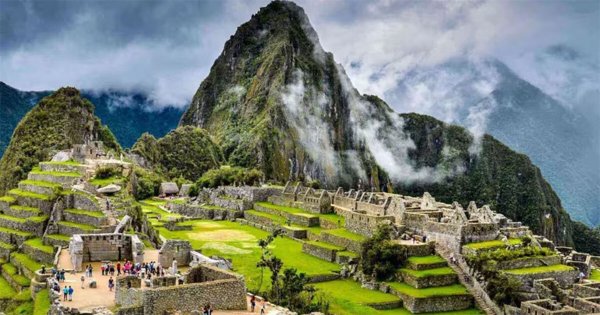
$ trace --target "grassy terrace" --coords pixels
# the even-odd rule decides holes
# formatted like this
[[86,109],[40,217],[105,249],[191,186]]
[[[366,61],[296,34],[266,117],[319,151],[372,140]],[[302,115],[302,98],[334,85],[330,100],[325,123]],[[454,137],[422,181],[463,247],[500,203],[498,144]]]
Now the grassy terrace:
[[0,214],[0,219],[3,219],[11,221],[20,223],[24,223],[28,221],[35,222],[37,223],[45,221],[49,217],[45,216],[35,216],[26,218],[22,218],[16,217]]
[[324,242],[312,241],[306,241],[305,243],[311,244],[317,246],[328,249],[333,250],[342,251],[343,249],[344,248],[340,247]]
[[423,270],[415,270],[403,268],[399,271],[405,272],[412,276],[420,278],[436,276],[451,275],[456,273],[449,267],[440,267],[442,268],[438,268]]
[[8,196],[3,196],[1,197],[0,198],[0,202],[5,202],[11,204],[16,202],[16,199],[14,197]]
[[25,191],[18,189],[13,189],[9,191],[10,194],[22,197],[37,199],[44,200],[51,200],[52,196]]
[[15,235],[22,237],[29,237],[33,235],[31,233],[18,230],[11,229],[2,227],[0,227],[0,233],[14,234]]
[[[0,300],[10,299],[14,297],[17,293],[11,286],[6,279],[0,276]],[[5,266],[4,264],[3,267]]]
[[36,168],[29,173],[39,175],[45,175],[61,177],[80,177],[81,175],[80,173],[76,172],[68,172],[48,171],[43,171],[38,168]]
[[50,302],[48,289],[43,289],[36,295],[34,303],[34,310],[33,315],[46,315],[48,312],[50,308]]
[[160,216],[162,220],[168,220],[168,218],[179,218],[183,216],[177,213],[172,213],[162,209],[158,206],[162,205],[166,205],[166,201],[158,201],[151,199],[141,201],[138,203],[142,208],[143,213],[148,214],[150,218],[154,214]]
[[0,241],[0,248],[5,249],[11,251],[15,249],[15,246],[11,244],[10,244]]
[[269,219],[276,224],[283,226],[285,226],[290,229],[297,230],[306,230],[309,228],[293,224],[287,224],[287,220],[285,218],[267,213],[261,212],[254,210],[248,210],[245,212]]
[[436,255],[433,255],[429,256],[414,256],[408,257],[407,262],[410,263],[417,265],[429,265],[441,263],[445,263],[446,261],[441,257]]
[[35,239],[30,239],[24,242],[24,244],[50,254],[54,254],[54,249],[52,246],[44,245],[42,239],[40,238],[33,238]]
[[545,266],[525,268],[505,270],[503,271],[510,274],[518,275],[533,274],[540,273],[553,272],[557,272],[570,271],[575,270],[575,268],[567,265],[557,264],[558,265]]
[[33,214],[31,215],[36,215],[40,213],[41,212],[38,208],[25,206],[14,205],[9,207],[13,210],[20,211],[25,211],[30,212]]
[[56,240],[65,241],[70,241],[71,236],[67,235],[59,234],[48,234],[44,237]]
[[65,165],[78,166],[83,165],[76,161],[72,160],[67,160],[69,161],[63,161],[61,162],[57,161],[53,161],[41,162],[40,164],[58,165]]
[[110,184],[120,184],[124,183],[125,179],[123,177],[117,176],[107,178],[103,179],[95,178],[91,180],[90,179],[90,184],[94,185],[95,186],[106,186]]
[[78,215],[84,215],[97,218],[102,218],[105,216],[103,212],[101,211],[82,210],[80,209],[66,209],[65,212]]
[[[491,241],[479,242],[466,244],[465,247],[476,250],[489,249],[497,248],[506,246],[506,245],[503,241],[499,240],[493,240]],[[510,238],[512,239],[508,239],[508,244],[511,245],[517,245],[522,244],[522,240],[517,238]]]
[[362,235],[350,232],[343,228],[339,228],[341,229],[323,230],[322,229],[322,233],[325,233],[333,235],[344,238],[350,239],[352,240],[361,242],[365,240],[366,238]]
[[97,229],[96,227],[92,226],[93,225],[79,223],[66,221],[61,221],[57,224],[60,225],[68,227],[78,228],[82,230],[88,231],[92,231]]
[[51,182],[34,180],[24,180],[19,183],[35,186],[44,187],[48,188],[59,189],[63,187],[59,184]]
[[413,287],[405,283],[397,282],[388,283],[390,287],[401,293],[417,298],[423,298],[444,296],[465,295],[469,294],[467,290],[464,286],[460,284],[456,284],[447,286],[434,287],[419,289]]
[[598,269],[592,269],[590,274],[590,278],[591,280],[600,282],[600,270]]
[[42,265],[42,264],[37,262],[28,256],[22,253],[12,253],[11,256],[11,261],[14,261],[13,260],[17,262],[25,268],[32,272],[36,272],[35,271],[40,269]]
[[289,207],[277,205],[267,202],[258,202],[257,205],[267,208],[293,214],[313,216],[336,223],[340,222],[340,226],[344,226],[345,222],[345,218],[334,213],[328,214],[321,214],[311,213],[299,208]]
[[[193,248],[201,250],[203,254],[210,256],[215,255],[227,258],[232,260],[235,271],[245,276],[247,286],[250,291],[256,292],[259,286],[261,271],[256,265],[260,258],[261,251],[257,244],[258,240],[266,237],[269,233],[262,230],[235,222],[225,221],[195,220],[182,222],[181,225],[192,225],[192,231],[170,231],[161,227],[156,227],[160,234],[169,239],[189,240]],[[274,254],[284,262],[284,268],[293,267],[309,275],[329,274],[333,272],[339,272],[340,268],[337,264],[325,261],[302,252],[302,243],[293,239],[280,237],[273,242],[270,249]],[[267,289],[270,273],[265,269],[264,280],[261,290]]]
[[21,286],[25,287],[30,285],[30,279],[22,275],[18,274],[17,273],[17,268],[13,265],[9,263],[2,265],[2,270],[6,272],[15,282]]

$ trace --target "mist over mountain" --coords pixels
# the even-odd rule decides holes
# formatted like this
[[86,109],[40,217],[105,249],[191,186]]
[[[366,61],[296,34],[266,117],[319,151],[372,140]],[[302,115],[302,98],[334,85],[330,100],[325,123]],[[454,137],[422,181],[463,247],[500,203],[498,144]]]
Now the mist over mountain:
[[[559,195],[566,209],[578,219],[589,224],[596,225],[600,223],[600,155],[600,136],[593,112],[586,112],[584,104],[572,105],[561,103],[535,86],[520,78],[503,63],[496,59],[478,60],[458,59],[434,67],[414,69],[399,82],[398,87],[385,96],[398,107],[422,113],[430,114],[447,122],[461,124],[477,135],[488,132],[517,151],[527,154],[540,169]],[[572,90],[580,86],[572,82]]]
[[[145,93],[129,93],[117,91],[81,91],[82,96],[92,102],[95,107],[95,113],[113,132],[121,145],[125,147],[131,147],[143,132],[148,132],[154,136],[161,137],[176,127],[183,110],[175,107],[164,107],[160,109],[152,106],[152,102]],[[0,156],[3,154],[14,130],[18,123],[33,106],[40,100],[51,93],[51,91],[20,91],[0,81],[0,113],[4,114],[0,122]]]

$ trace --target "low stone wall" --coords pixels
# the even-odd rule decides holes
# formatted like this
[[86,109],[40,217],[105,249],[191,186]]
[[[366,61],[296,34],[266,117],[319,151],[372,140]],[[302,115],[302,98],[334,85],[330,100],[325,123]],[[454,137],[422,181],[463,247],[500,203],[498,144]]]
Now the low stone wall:
[[29,232],[38,236],[42,236],[44,232],[45,221],[38,222],[36,221],[32,221],[28,219],[22,219],[13,220],[6,218],[0,218],[0,226],[25,232]]
[[90,230],[83,229],[79,227],[75,226],[70,226],[62,224],[59,224],[62,222],[58,222],[58,234],[69,235],[82,234],[99,233],[102,231],[99,229],[90,231]]
[[85,171],[87,166],[83,165],[76,165],[62,164],[58,164],[50,162],[42,162],[39,164],[42,171],[61,172],[77,172],[81,173]]
[[497,239],[499,234],[497,225],[493,223],[468,223],[467,225],[463,225],[461,228],[462,241],[465,243],[478,242],[488,241]]
[[22,206],[34,207],[39,209],[47,215],[51,213],[54,202],[53,200],[44,200],[35,198],[16,195],[12,195],[17,201],[18,204]]
[[408,257],[413,256],[426,256],[433,255],[435,252],[435,243],[433,242],[429,242],[427,243],[404,244],[399,244],[399,246],[405,250],[407,254]]
[[82,209],[89,210],[97,211],[101,210],[99,205],[95,198],[92,195],[77,191],[68,196],[70,196],[70,204],[68,208]]
[[53,264],[54,258],[54,251],[53,253],[49,253],[28,245],[29,244],[24,244],[22,247],[22,251],[30,257],[36,258],[35,259],[35,260],[48,264]]
[[576,298],[573,304],[576,309],[583,311],[584,314],[596,314],[600,313],[600,296],[596,297],[590,298]]
[[446,261],[433,264],[416,264],[412,263],[409,261],[407,265],[407,268],[415,270],[424,270],[438,268],[445,267],[448,265]]
[[505,273],[509,276],[515,278],[523,283],[523,287],[531,286],[534,280],[544,279],[548,278],[552,278],[556,280],[560,286],[564,288],[570,286],[575,283],[578,276],[579,272],[578,270],[574,270],[570,271],[555,271],[539,273],[518,274]]
[[51,196],[56,194],[58,193],[60,188],[56,189],[55,189],[51,187],[34,185],[26,182],[19,182],[18,184],[18,188],[24,191],[27,191],[35,193],[40,194]]
[[292,227],[285,226],[285,225],[281,226],[276,224],[272,224],[264,225],[260,223],[251,221],[244,219],[237,219],[237,222],[264,230],[270,232],[274,231],[275,229],[279,229],[283,230],[284,234],[289,237],[297,239],[306,239],[307,237],[308,231],[303,229],[299,229]]
[[338,274],[334,273],[333,273],[328,274],[310,275],[306,276],[308,277],[308,282],[311,283],[317,283],[331,281],[337,280],[341,278],[342,277]]
[[357,252],[357,253],[361,251],[361,242],[346,238],[341,237],[331,234],[327,233],[327,231],[322,231],[320,237],[321,241],[332,244],[336,246],[344,248],[350,251]]
[[9,232],[0,231],[0,241],[1,241],[5,243],[19,245],[23,243],[23,242],[28,239],[32,237],[30,236],[25,236],[21,235],[13,234]]
[[10,253],[16,248],[10,248],[0,247],[0,259],[3,259],[4,261],[8,261],[10,256]]
[[241,211],[252,209],[253,202],[242,199],[238,199],[228,198],[224,196],[212,194],[210,196],[210,203],[216,206],[228,209],[236,210]]
[[59,184],[64,188],[62,189],[66,189],[72,186],[73,184],[80,177],[70,176],[66,176],[58,175],[29,173],[28,175],[28,179],[30,180],[51,182]]
[[337,222],[321,218],[319,218],[319,226],[323,228],[324,229],[334,229],[343,228],[341,221],[339,221]]
[[402,302],[403,301],[400,300],[396,301],[385,302],[375,303],[369,303],[365,305],[367,305],[377,310],[389,310],[398,308],[402,307]]
[[405,271],[401,271],[402,280],[406,283],[414,287],[419,289],[432,287],[445,286],[454,284],[458,282],[458,278],[456,274],[440,275],[436,275],[424,277],[418,277],[411,275],[411,273]]
[[472,297],[469,295],[459,295],[435,297],[423,298],[417,298],[397,292],[394,293],[403,299],[403,306],[411,312],[414,313],[420,313],[439,312],[463,310],[472,307],[473,301]]
[[573,287],[573,295],[577,297],[584,297],[582,298],[591,297],[596,297],[600,296],[600,283],[590,283],[588,284],[575,284]]
[[107,224],[107,218],[105,217],[98,217],[90,215],[71,213],[67,211],[63,211],[63,219],[66,221],[81,223],[90,225],[98,227]]
[[304,242],[302,245],[302,252],[306,253],[330,262],[336,262],[336,257],[338,250],[325,247],[321,246],[312,243]]
[[291,223],[303,226],[309,227],[320,226],[320,221],[318,216],[309,215],[303,214],[298,214],[290,213],[273,209],[255,204],[254,209],[258,211],[268,213],[274,215],[281,216],[285,218],[291,222]]
[[525,257],[511,260],[507,261],[501,261],[497,263],[497,268],[501,270],[508,269],[513,269],[544,266],[559,264],[561,263],[561,256],[541,256],[539,257]]

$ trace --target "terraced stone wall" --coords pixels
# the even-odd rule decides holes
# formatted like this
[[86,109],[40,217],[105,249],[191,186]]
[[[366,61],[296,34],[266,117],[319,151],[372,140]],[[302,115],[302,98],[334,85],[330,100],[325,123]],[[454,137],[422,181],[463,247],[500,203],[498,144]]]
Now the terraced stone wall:
[[522,274],[508,274],[508,275],[517,279],[526,287],[533,283],[535,279],[536,280],[542,279],[551,278],[555,279],[561,287],[565,288],[570,286],[575,283],[579,273],[579,270],[573,270],[571,271],[555,271],[534,273]]
[[497,268],[501,270],[508,269],[514,269],[534,267],[554,265],[561,263],[561,257],[557,255],[558,256],[536,257],[526,257],[505,261],[501,261],[497,262]]
[[461,230],[463,243],[481,242],[486,241],[498,239],[497,238],[499,234],[497,225],[493,223],[471,223],[462,226]]
[[337,250],[320,246],[310,243],[306,242],[302,244],[302,250],[303,252],[330,262],[335,262],[336,260],[336,256]]
[[377,227],[385,221],[394,222],[394,217],[390,216],[376,216],[367,214],[348,211],[337,211],[337,213],[345,217],[345,228],[350,231],[354,233],[360,234],[367,237],[371,237],[377,229]]
[[472,297],[468,295],[460,295],[446,296],[422,298],[418,298],[402,294],[400,294],[402,298],[404,307],[413,313],[418,313],[441,312],[450,309],[460,310],[470,308],[472,304]]

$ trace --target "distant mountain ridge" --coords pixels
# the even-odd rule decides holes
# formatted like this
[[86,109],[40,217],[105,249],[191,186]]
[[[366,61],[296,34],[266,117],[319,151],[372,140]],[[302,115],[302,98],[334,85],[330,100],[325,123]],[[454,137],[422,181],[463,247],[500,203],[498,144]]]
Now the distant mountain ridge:
[[515,152],[487,134],[478,139],[461,127],[446,124],[432,117],[415,114],[398,114],[376,96],[360,95],[340,65],[336,63],[331,53],[323,51],[318,41],[318,37],[302,8],[288,1],[273,1],[240,26],[235,33],[225,44],[223,51],[214,63],[208,76],[200,85],[188,109],[181,119],[181,125],[192,125],[207,129],[221,148],[228,164],[258,168],[277,180],[317,179],[331,189],[338,185],[380,190],[390,190],[413,195],[429,191],[441,201],[466,203],[473,199],[479,204],[486,203],[513,219],[522,221],[535,231],[562,244],[572,244],[571,220],[562,207],[560,200],[527,156]]
[[[162,109],[153,111],[149,110],[150,99],[142,93],[127,93],[116,91],[108,91],[100,92],[81,90],[82,97],[89,99],[95,105],[95,114],[109,127],[122,146],[130,148],[145,131],[157,137],[162,137],[177,126],[184,109],[173,107],[166,107]],[[0,113],[4,114],[0,122],[0,158],[8,145],[12,134],[18,123],[35,104],[44,97],[52,93],[51,91],[20,91],[0,81]]]

